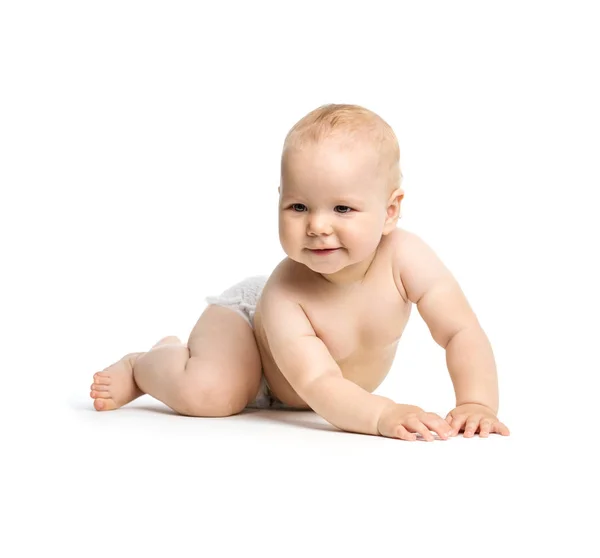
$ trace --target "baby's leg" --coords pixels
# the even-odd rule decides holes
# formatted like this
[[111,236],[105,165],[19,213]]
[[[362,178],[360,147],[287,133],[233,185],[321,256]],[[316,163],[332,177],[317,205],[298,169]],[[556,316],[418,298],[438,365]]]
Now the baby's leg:
[[209,305],[198,321],[191,334],[187,346],[174,337],[165,338],[148,352],[128,355],[104,372],[96,374],[94,387],[98,384],[104,386],[94,405],[97,410],[109,410],[117,408],[146,392],[181,414],[191,416],[226,416],[240,412],[256,395],[259,388],[262,371],[260,356],[253,331],[246,321],[232,310],[218,306]]

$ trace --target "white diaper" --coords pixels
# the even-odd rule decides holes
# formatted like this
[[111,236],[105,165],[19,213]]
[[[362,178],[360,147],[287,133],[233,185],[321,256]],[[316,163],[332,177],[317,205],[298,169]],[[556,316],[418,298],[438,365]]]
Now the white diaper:
[[262,276],[251,276],[230,287],[221,294],[217,296],[210,296],[205,299],[208,304],[213,304],[229,308],[237,313],[244,318],[251,327],[254,328],[254,318],[256,306],[268,277]]

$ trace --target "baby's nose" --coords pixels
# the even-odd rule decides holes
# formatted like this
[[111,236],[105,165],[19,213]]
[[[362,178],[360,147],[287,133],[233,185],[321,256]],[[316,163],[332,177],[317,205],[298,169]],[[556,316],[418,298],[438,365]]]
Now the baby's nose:
[[317,234],[321,234],[331,232],[331,225],[329,221],[325,216],[321,215],[314,215],[309,218],[308,231]]

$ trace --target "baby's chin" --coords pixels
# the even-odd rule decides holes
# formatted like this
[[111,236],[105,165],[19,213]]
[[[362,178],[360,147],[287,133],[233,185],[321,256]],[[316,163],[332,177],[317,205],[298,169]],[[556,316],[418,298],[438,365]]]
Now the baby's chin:
[[342,270],[349,264],[343,256],[343,251],[341,248],[329,254],[325,254],[321,255],[317,254],[313,254],[306,250],[298,259],[291,258],[307,267],[313,271],[319,273],[333,274]]

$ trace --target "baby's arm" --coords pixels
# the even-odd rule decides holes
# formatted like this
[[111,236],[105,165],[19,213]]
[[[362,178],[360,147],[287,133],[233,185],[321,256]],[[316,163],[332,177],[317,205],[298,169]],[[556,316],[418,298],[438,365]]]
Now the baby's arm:
[[340,429],[360,433],[379,435],[378,422],[383,410],[394,404],[392,400],[370,393],[342,376],[342,372],[325,345],[317,336],[301,306],[282,292],[273,287],[262,301],[263,323],[274,360],[295,391],[315,412]]
[[495,414],[498,410],[498,387],[496,366],[491,346],[487,337],[456,280],[430,247],[416,235],[404,230],[396,251],[396,267],[399,271],[400,279],[410,301],[416,303],[419,312],[426,323],[434,340],[446,350],[446,362],[454,386],[457,406],[473,403],[485,406]]

